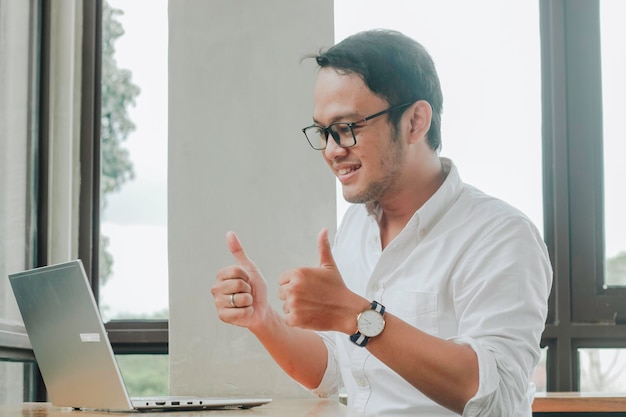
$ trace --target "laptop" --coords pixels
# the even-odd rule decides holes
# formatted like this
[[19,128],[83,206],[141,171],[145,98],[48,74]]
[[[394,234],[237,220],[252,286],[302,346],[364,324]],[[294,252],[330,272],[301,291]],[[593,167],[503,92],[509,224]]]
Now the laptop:
[[51,402],[56,406],[80,409],[98,409],[110,411],[144,411],[169,409],[176,410],[206,409],[250,408],[271,402],[270,398],[188,397],[166,397],[130,398],[119,369],[107,334],[81,261],[77,260],[11,274],[9,278],[27,332]]

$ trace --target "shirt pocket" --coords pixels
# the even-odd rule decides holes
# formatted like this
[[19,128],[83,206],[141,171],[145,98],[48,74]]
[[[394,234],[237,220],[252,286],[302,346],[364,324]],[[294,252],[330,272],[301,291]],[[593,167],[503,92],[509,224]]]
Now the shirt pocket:
[[438,299],[436,293],[408,291],[385,291],[381,301],[388,312],[417,328],[429,334],[436,336],[439,334],[438,317]]

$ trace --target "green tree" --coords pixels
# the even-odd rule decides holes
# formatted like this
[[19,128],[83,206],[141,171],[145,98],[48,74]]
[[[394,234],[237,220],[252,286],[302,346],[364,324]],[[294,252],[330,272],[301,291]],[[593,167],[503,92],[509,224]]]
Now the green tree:
[[[116,355],[116,359],[130,395],[131,396],[152,396],[167,395],[169,392],[169,356],[166,354],[127,354],[123,355]],[[150,321],[167,319],[168,315],[168,310],[167,309],[148,314],[124,313],[119,314],[116,318],[117,321],[132,320],[141,320]]]
[[[140,88],[132,82],[132,74],[129,70],[119,68],[115,57],[115,41],[125,33],[122,24],[115,18],[124,12],[110,7],[105,0],[103,6],[102,41],[101,134],[101,212],[105,209],[108,195],[113,192],[119,191],[123,184],[134,178],[133,165],[128,152],[122,145],[129,135],[136,128],[128,114],[128,107],[135,104],[135,100],[140,92]],[[108,237],[101,234],[100,239],[100,282],[104,283],[110,275],[113,262],[113,258],[108,249],[109,241]]]
[[[587,356],[587,366],[581,370],[582,374],[581,379],[583,390],[597,392],[615,392],[624,390],[624,382],[622,377],[625,368],[624,361],[624,353],[623,349],[583,349],[580,354]],[[626,286],[626,251],[622,251],[615,256],[606,259],[605,270],[605,283],[614,286]],[[603,363],[603,360],[608,363]]]
[[129,355],[116,355],[116,359],[130,396],[162,396],[169,394],[169,359],[168,355],[145,355],[131,354]]
[[605,282],[610,283],[612,285],[626,285],[626,251],[624,251],[613,257],[606,259]]

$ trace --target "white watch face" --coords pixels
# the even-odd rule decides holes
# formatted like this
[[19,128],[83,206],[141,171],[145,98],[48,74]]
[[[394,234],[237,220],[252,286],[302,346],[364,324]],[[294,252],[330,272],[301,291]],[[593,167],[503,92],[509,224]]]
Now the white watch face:
[[364,335],[368,337],[373,337],[378,335],[384,330],[385,322],[383,316],[379,313],[374,310],[366,310],[359,314],[357,318],[357,324],[359,332]]

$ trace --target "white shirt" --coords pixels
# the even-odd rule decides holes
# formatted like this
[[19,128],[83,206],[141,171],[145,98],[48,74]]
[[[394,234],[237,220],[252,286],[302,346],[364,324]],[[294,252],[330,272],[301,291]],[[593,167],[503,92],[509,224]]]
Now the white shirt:
[[[530,417],[535,388],[530,381],[540,358],[540,340],[547,313],[547,300],[551,287],[552,271],[545,245],[537,229],[525,215],[507,204],[463,183],[454,164],[449,159],[441,158],[449,174],[440,188],[415,214],[399,235],[382,251],[376,214],[369,214],[364,205],[354,205],[349,208],[338,231],[333,249],[335,259],[345,282],[352,291],[383,304],[387,311],[428,334],[471,346],[477,354],[479,367],[479,389],[466,406],[462,416]],[[319,387],[312,392],[322,396],[332,395],[343,385],[347,394],[349,408],[370,416],[448,416],[456,414],[433,402],[362,347],[355,346],[344,333],[323,332],[322,336],[329,350],[327,370]]]

